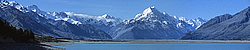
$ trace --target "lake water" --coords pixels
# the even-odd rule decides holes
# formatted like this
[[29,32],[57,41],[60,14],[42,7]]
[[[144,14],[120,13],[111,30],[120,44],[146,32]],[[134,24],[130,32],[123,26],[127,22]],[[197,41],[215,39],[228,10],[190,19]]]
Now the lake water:
[[54,47],[65,48],[67,50],[250,50],[250,44],[242,43],[158,43],[154,44],[76,44],[68,45],[56,46]]

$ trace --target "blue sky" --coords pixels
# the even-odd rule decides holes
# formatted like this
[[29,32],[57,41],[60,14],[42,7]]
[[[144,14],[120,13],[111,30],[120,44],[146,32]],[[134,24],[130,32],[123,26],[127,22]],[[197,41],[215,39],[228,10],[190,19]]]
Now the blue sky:
[[12,1],[16,1],[21,4],[25,6],[32,5],[37,5],[41,10],[48,11],[53,11],[60,12],[64,11],[78,13],[93,15],[95,16],[98,15],[108,14],[112,16],[117,17],[124,19],[130,19],[134,18],[135,15],[142,12],[145,9],[152,6],[155,6],[159,11],[164,12],[165,12],[170,15],[177,16],[181,16],[185,17],[189,19],[200,17],[204,18],[205,19],[210,19],[216,16],[224,14],[234,14],[250,6],[250,0],[9,0]]

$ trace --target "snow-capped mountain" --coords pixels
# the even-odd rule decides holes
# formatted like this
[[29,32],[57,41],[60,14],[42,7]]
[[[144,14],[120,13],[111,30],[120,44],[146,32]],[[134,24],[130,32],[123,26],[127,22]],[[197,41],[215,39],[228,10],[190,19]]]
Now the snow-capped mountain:
[[186,18],[179,18],[175,16],[174,17],[167,15],[169,14],[159,12],[154,6],[146,9],[140,14],[136,15],[134,19],[124,21],[123,23],[119,24],[111,29],[109,32],[113,39],[175,39],[179,38],[185,34],[186,32],[195,30],[199,25],[200,24],[204,23],[204,21],[203,19],[187,20],[183,20]]
[[[107,14],[105,14],[101,16],[92,16],[84,14],[76,14],[72,12],[48,12],[40,11],[40,12],[38,11],[37,13],[46,18],[56,20],[61,20],[69,22],[69,23],[78,25],[79,24],[88,24],[92,25],[97,28],[105,31],[114,26],[122,22],[122,19],[116,18],[111,16]],[[27,8],[30,9],[32,10],[32,8]]]
[[33,5],[25,7],[21,5],[14,1],[10,1],[9,3],[5,3],[12,6],[25,13],[26,12],[32,12],[30,11],[37,13],[38,15],[47,19],[57,20],[61,20],[69,22],[69,23],[78,25],[79,24],[88,24],[92,25],[97,28],[105,31],[110,30],[108,29],[122,22],[123,21],[122,19],[113,17],[107,14],[105,14],[101,16],[92,16],[84,14],[78,14],[71,12],[46,12],[41,10],[35,5]]
[[122,19],[113,17],[107,14],[105,14],[101,16],[92,16],[84,14],[75,14],[72,12],[63,12],[68,15],[68,18],[72,20],[72,19],[78,21],[83,24],[89,24],[94,26],[99,29],[106,31],[110,29],[109,28],[113,27],[122,22],[123,20]]
[[[111,38],[108,34],[101,30],[94,27],[94,26],[87,24],[80,24],[75,22],[76,24],[71,24],[74,23],[74,22],[70,23],[69,20],[65,21],[66,20],[55,20],[59,18],[67,17],[67,14],[63,13],[54,14],[47,12],[42,11],[36,6],[35,5],[31,6],[25,7],[19,4],[14,1],[1,1],[0,6],[0,17],[8,22],[12,25],[20,28],[29,29],[33,31],[37,35],[50,36],[63,38],[80,39],[109,39]],[[77,23],[79,25],[76,25]]]
[[250,28],[249,26],[250,22],[250,5],[249,7],[240,12],[233,15],[227,14],[223,14],[225,15],[218,16],[210,20],[204,24],[199,27],[201,28],[199,28],[195,31],[187,33],[184,37],[180,38],[182,39],[193,40],[250,40],[249,38],[250,34],[249,32]]
[[[179,28],[187,27],[186,25],[182,24],[183,23],[188,23],[186,24],[191,25],[192,31],[196,30],[197,29],[203,24],[207,21],[206,20],[199,17],[195,19],[191,19],[189,20],[183,17],[179,17],[173,16],[175,19],[179,20],[178,24],[176,26]],[[188,26],[188,28],[189,27],[191,26]],[[190,30],[189,29],[189,31],[190,31]]]

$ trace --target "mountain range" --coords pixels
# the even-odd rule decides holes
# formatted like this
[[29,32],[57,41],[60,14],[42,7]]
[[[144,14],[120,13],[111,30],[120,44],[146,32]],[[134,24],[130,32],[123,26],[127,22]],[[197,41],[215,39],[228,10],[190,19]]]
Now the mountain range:
[[60,38],[82,39],[113,39],[117,40],[132,39],[130,40],[137,39],[177,39],[183,36],[188,32],[190,31],[194,31],[199,28],[202,24],[206,22],[207,21],[201,18],[193,19],[189,20],[183,17],[171,16],[166,13],[158,11],[154,6],[146,9],[140,14],[136,15],[135,18],[129,20],[125,20],[111,16],[107,14],[106,14],[99,16],[93,16],[85,14],[79,14],[71,12],[49,12],[43,11],[38,8],[38,6],[34,5],[28,6],[26,7],[14,1],[1,1],[0,10],[0,18],[5,20],[11,24],[19,28],[29,29],[33,31],[36,35],[49,36]]
[[40,9],[31,9],[33,8],[37,8],[35,5],[31,6],[25,7],[19,4],[14,1],[1,1],[0,10],[0,14],[1,18],[5,20],[11,24],[15,26],[20,28],[29,29],[33,31],[36,35],[50,36],[59,38],[63,38],[80,39],[111,39],[111,38],[108,34],[101,30],[94,27],[94,26],[87,24],[82,24],[76,25],[69,22],[67,22],[63,20],[55,20],[47,17],[57,17],[55,16],[51,16],[47,14],[41,14],[43,13],[47,13],[49,12],[45,12],[38,10]]

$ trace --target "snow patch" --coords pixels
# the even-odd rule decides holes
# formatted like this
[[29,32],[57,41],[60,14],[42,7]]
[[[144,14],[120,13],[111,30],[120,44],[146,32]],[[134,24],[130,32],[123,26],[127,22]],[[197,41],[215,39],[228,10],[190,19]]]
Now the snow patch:
[[36,9],[31,10],[34,12],[36,12]]

